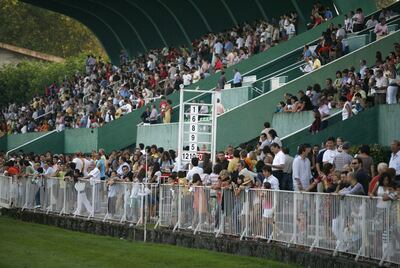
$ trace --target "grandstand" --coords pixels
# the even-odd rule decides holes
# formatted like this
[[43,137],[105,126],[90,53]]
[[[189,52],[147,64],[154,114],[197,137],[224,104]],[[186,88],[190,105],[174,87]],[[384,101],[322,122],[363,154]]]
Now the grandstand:
[[287,1],[272,6],[266,1],[172,1],[122,1],[113,5],[106,1],[27,1],[26,2],[71,16],[86,24],[99,37],[112,61],[106,64],[90,54],[85,63],[86,73],[67,78],[62,85],[48,85],[44,96],[37,96],[28,104],[11,104],[2,111],[0,129],[7,134],[0,139],[0,206],[96,220],[158,227],[215,235],[216,239],[223,235],[305,247],[372,263],[400,265],[398,218],[400,179],[399,105],[400,3],[395,3],[382,10],[376,8],[374,1],[320,1],[318,5],[311,2]]

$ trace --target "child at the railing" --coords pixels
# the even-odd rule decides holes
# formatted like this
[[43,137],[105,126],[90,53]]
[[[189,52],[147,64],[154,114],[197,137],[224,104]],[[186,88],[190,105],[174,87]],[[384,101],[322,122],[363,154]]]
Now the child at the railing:
[[202,186],[202,182],[201,178],[199,174],[195,173],[193,176],[192,182],[192,186],[189,190],[189,191],[193,192],[193,206],[194,212],[193,223],[192,225],[194,229],[198,223],[199,224],[200,224],[206,220],[205,218],[207,211],[207,201],[204,189]]
[[107,208],[107,212],[111,218],[112,217],[113,217],[116,211],[117,191],[117,186],[115,183],[119,181],[121,181],[120,180],[115,171],[111,171],[111,176],[107,179],[106,184],[108,188],[108,192],[107,196],[108,196]]

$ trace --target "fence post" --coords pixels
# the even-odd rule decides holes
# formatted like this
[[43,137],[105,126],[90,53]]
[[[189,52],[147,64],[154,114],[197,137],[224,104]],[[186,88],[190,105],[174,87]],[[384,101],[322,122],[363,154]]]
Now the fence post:
[[269,235],[267,243],[270,243],[276,235],[276,226],[277,218],[276,208],[278,204],[278,191],[275,190],[271,191],[272,190],[265,192],[267,193],[272,193],[273,197],[272,212],[272,218],[273,222],[272,223],[272,227],[271,234]]
[[[203,196],[201,191],[204,189],[202,185],[201,187],[193,187],[194,191],[193,193],[195,198],[196,192],[197,191],[200,191],[196,193],[198,194],[198,200],[199,201],[198,208],[198,212],[197,219],[198,217],[198,222],[194,230],[194,234],[196,234],[201,225],[202,220],[203,202]],[[195,210],[194,211],[195,213]]]
[[181,217],[181,206],[182,196],[181,187],[183,186],[179,185],[178,188],[178,218],[177,222],[174,227],[173,230],[173,232],[177,231],[175,230],[181,227],[180,225]]
[[342,242],[343,244],[342,238],[343,240],[343,234],[340,232],[343,232],[344,227],[342,225],[342,221],[345,213],[344,211],[344,207],[342,197],[339,201],[340,211],[339,215],[337,217],[337,223],[338,235],[335,249],[333,253],[333,256],[336,256],[338,251],[339,251],[341,244]]
[[312,245],[309,250],[310,252],[315,248],[313,247],[319,246],[319,229],[320,222],[319,224],[320,216],[320,194],[315,194],[314,197],[316,211],[315,212],[315,218],[316,216],[315,225],[315,238]]
[[[249,204],[248,189],[246,189],[244,190],[245,200],[245,204],[242,210],[244,212],[245,222],[245,226],[243,231],[240,237],[240,240],[243,240],[244,237],[248,235],[248,219],[249,209]],[[239,215],[238,215],[239,217],[241,216]]]
[[64,181],[65,185],[63,192],[63,206],[59,214],[61,217],[61,215],[66,213],[66,200],[67,190],[66,192],[67,186],[68,188],[66,181],[65,183]]
[[144,208],[145,192],[144,183],[141,184],[141,189],[139,193],[141,193],[140,196],[141,196],[140,211],[140,217],[136,224],[136,226],[140,225],[143,221]]
[[[221,190],[216,190],[217,209],[218,215],[218,227],[217,231],[215,235],[215,239],[216,238],[218,237],[221,232],[222,234],[223,229],[224,219],[224,214],[222,210],[222,204],[224,196],[223,195],[223,189],[219,189]],[[221,203],[219,203],[219,197],[218,193],[221,193]]]
[[[131,191],[133,188],[133,184],[131,181],[128,185],[128,183],[124,183],[123,185],[124,193],[124,200],[123,215],[121,216],[120,223],[124,222],[126,221],[126,217],[127,211],[128,201],[130,197],[129,185],[131,185]],[[107,215],[108,213],[108,205],[107,207]]]
[[362,198],[362,206],[361,204],[362,218],[361,223],[362,239],[361,246],[355,258],[355,261],[358,261],[360,255],[365,256],[365,247],[368,237],[366,236],[368,236],[366,228],[366,199],[364,198]]
[[298,218],[297,211],[297,200],[296,196],[301,193],[295,192],[293,192],[293,224],[292,222],[293,228],[293,232],[292,237],[287,246],[289,248],[291,243],[296,243],[297,233],[297,222]]
[[[95,183],[93,183],[92,186],[92,210],[89,214],[88,219],[91,219],[89,218],[94,217],[95,205]],[[89,183],[90,185],[90,182]]]
[[158,218],[156,223],[154,227],[155,230],[161,223],[162,214],[163,212],[162,208],[163,202],[163,195],[162,186],[161,184],[157,187],[159,187],[159,203],[158,205],[159,209]]
[[[146,194],[144,201],[144,217],[143,221],[144,231],[144,240],[142,241],[146,242],[147,236],[147,220],[148,208],[149,204],[147,204],[149,199]],[[146,193],[148,189],[147,187],[147,183],[144,185],[145,189],[144,188],[145,192]],[[149,194],[150,196],[151,199],[151,190]],[[150,185],[150,190],[151,188],[151,183]],[[148,216],[151,217],[151,215]]]
[[[391,251],[392,249],[390,243],[391,236],[390,235],[390,209],[385,208],[385,220],[386,224],[385,225],[387,241],[387,246],[383,249],[382,250],[382,257],[379,263],[379,266],[382,266],[386,259],[390,257]],[[382,248],[384,247],[384,243],[382,243]],[[392,226],[392,228],[397,228],[394,226]],[[400,202],[400,201],[394,201],[396,202]],[[394,221],[393,224],[396,224]],[[393,213],[397,213],[397,210],[396,212]]]

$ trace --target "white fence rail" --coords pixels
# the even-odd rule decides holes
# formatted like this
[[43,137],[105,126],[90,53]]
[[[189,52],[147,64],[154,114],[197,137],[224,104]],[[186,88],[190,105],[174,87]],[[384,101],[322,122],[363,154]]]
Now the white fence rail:
[[328,250],[335,255],[340,252],[354,255],[356,259],[363,258],[379,260],[381,265],[385,262],[400,264],[400,201],[384,201],[380,198],[373,198],[362,196],[341,196],[333,194],[280,191],[274,191],[259,189],[228,189],[216,190],[211,187],[149,184],[130,182],[118,182],[111,184],[104,181],[82,180],[77,181],[54,178],[15,178],[0,176],[0,207],[16,207],[24,209],[40,210],[45,212],[92,218],[97,220],[126,222],[139,225],[152,224],[171,228],[191,230],[195,233],[199,232],[214,233],[216,237],[222,234],[254,239],[264,239],[286,243],[288,247],[292,245],[306,246],[311,251],[316,248]]

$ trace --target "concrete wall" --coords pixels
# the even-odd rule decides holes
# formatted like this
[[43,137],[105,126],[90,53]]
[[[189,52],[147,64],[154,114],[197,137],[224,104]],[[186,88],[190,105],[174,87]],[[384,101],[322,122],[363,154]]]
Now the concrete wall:
[[[195,235],[191,232],[180,230],[174,233],[171,229],[165,228],[147,228],[146,242],[167,244],[190,248],[203,249],[232,254],[246,256],[259,257],[282,262],[288,264],[294,264],[298,266],[313,268],[327,267],[348,268],[361,268],[378,267],[378,262],[370,262],[360,259],[358,262],[354,261],[354,256],[343,254],[333,257],[331,252],[315,249],[311,252],[307,249],[292,246],[288,247],[284,244],[274,242],[268,243],[264,240],[241,240],[237,237],[224,236],[216,238],[214,234],[198,233]],[[144,231],[141,226],[130,226],[127,224],[113,223],[61,216],[53,214],[47,214],[38,212],[24,211],[16,209],[3,209],[0,210],[2,215],[25,221],[55,226],[69,230],[115,237],[132,241],[144,241]]]
[[0,68],[7,64],[16,64],[24,60],[26,60],[31,59],[18,53],[13,52],[8,50],[2,49],[0,47]]

